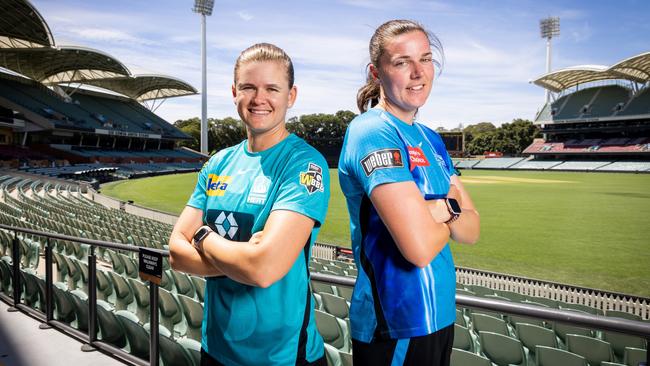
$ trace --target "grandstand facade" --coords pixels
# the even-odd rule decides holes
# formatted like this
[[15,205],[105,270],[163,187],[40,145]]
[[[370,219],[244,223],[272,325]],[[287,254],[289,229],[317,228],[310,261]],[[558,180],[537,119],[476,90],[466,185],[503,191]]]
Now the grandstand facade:
[[111,175],[111,166],[125,175],[197,169],[207,157],[187,149],[177,149],[177,142],[191,138],[151,111],[143,103],[198,93],[191,85],[172,77],[163,75],[133,75],[123,63],[102,51],[87,48],[56,45],[47,23],[32,4],[24,0],[2,1],[0,6],[4,17],[21,21],[0,23],[0,167],[29,170],[49,168],[44,174],[65,176],[72,171],[78,178],[90,172],[95,175]]
[[541,108],[534,121],[541,127],[543,139],[536,139],[523,153],[533,156],[535,160],[550,161],[597,161],[609,163],[617,163],[623,167],[650,161],[650,51],[621,61],[612,66],[578,66],[548,73],[532,81],[537,85],[549,90],[554,97],[552,101]]

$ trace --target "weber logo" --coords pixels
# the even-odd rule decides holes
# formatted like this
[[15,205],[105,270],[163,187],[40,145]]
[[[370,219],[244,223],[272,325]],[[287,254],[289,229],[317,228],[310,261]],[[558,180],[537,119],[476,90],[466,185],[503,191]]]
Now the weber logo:
[[383,149],[372,152],[361,160],[361,164],[366,176],[370,176],[375,170],[387,168],[392,168],[403,167],[400,149]]

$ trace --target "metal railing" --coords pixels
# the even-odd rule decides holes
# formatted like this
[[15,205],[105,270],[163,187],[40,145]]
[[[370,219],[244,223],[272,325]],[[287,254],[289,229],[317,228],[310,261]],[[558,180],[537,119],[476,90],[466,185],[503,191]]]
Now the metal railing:
[[[456,281],[465,285],[477,285],[500,291],[507,291],[534,297],[541,297],[563,302],[569,304],[583,305],[602,310],[612,310],[625,312],[639,316],[644,320],[650,320],[650,298],[561,283],[476,269],[461,267],[456,267]],[[312,250],[312,257],[316,258],[332,260],[336,259],[337,246],[329,244],[316,243]]]
[[[13,231],[14,235],[12,242],[12,268],[13,306],[10,311],[20,310],[46,323],[41,325],[41,329],[52,327],[56,328],[86,343],[82,347],[83,352],[95,348],[116,356],[132,364],[159,366],[159,312],[158,285],[149,281],[150,327],[149,362],[134,356],[125,351],[97,338],[98,329],[97,316],[97,282],[96,269],[97,259],[95,253],[96,247],[138,253],[141,248],[135,246],[58,234],[0,224],[0,228]],[[52,269],[53,259],[51,239],[66,240],[89,245],[88,264],[88,330],[87,334],[63,322],[54,319],[53,284],[53,273]],[[46,238],[45,255],[45,315],[21,303],[22,286],[20,263],[21,257],[18,232]],[[152,251],[159,252],[165,257],[170,256],[168,251],[151,248],[143,248]]]
[[[12,242],[12,265],[13,307],[10,311],[20,310],[43,321],[41,328],[54,327],[86,343],[81,350],[86,350],[95,348],[116,356],[127,362],[138,365],[159,365],[159,320],[158,285],[149,281],[150,307],[150,334],[149,363],[97,338],[97,303],[96,288],[97,284],[95,247],[99,247],[121,251],[140,252],[140,247],[58,234],[0,224],[0,228],[15,232]],[[88,283],[88,335],[65,323],[54,319],[52,256],[52,239],[66,240],[90,245],[88,260],[89,272]],[[594,315],[485,298],[456,294],[456,306],[486,310],[515,315],[538,318],[545,320],[636,336],[644,338],[650,343],[650,323],[639,321]],[[45,280],[46,284],[45,315],[21,303],[20,253],[18,232],[46,237],[45,256]],[[354,287],[356,279],[312,272],[311,279],[341,286]],[[165,257],[169,256],[169,251],[145,248],[160,253]],[[8,301],[9,297],[0,294],[0,299]],[[646,360],[650,365],[650,351]]]

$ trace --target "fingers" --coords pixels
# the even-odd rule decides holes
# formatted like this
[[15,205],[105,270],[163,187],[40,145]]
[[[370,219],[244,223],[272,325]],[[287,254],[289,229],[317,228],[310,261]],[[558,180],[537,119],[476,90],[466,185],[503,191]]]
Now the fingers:
[[254,233],[249,240],[249,244],[250,243],[255,245],[260,244],[261,241],[263,236],[263,231],[259,231],[255,233]]

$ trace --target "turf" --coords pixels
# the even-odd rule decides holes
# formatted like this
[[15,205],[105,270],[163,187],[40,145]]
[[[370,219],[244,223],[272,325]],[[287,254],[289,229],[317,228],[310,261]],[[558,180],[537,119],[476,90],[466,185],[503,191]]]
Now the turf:
[[[456,265],[650,297],[650,175],[630,174],[464,170],[462,178],[481,215],[481,238],[475,246],[452,244]],[[136,204],[178,214],[194,188],[196,177],[194,173],[116,182],[102,186],[102,193],[124,200],[134,200]],[[344,198],[339,188],[336,170],[331,170],[332,192],[327,219],[317,241],[349,247],[349,221]]]

